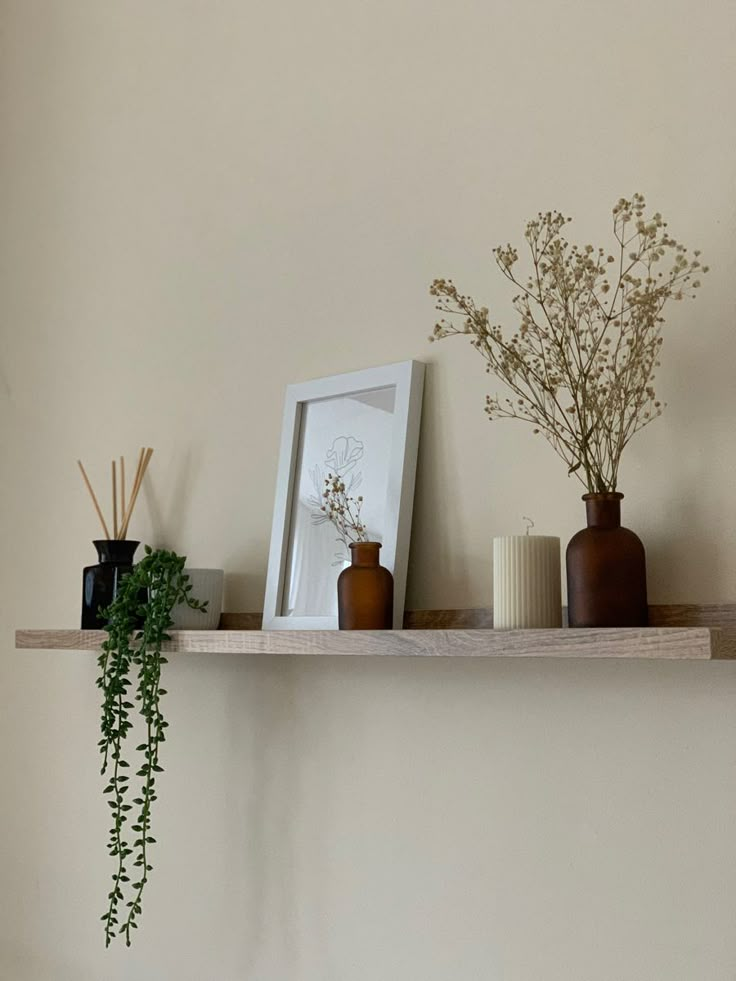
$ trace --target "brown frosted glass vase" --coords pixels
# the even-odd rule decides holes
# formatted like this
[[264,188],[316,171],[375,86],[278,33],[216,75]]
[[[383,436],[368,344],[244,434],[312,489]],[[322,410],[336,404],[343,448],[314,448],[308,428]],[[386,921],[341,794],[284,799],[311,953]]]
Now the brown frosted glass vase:
[[568,600],[568,621],[570,627],[639,627],[648,625],[645,550],[638,536],[620,524],[620,503],[624,494],[613,492],[600,494],[585,494],[587,526],[572,538],[567,548],[566,557]]
[[350,544],[352,564],[341,572],[337,580],[338,600],[338,624],[340,629],[365,630],[391,629],[393,624],[393,577],[390,571],[380,565],[379,558],[380,542],[359,542]]

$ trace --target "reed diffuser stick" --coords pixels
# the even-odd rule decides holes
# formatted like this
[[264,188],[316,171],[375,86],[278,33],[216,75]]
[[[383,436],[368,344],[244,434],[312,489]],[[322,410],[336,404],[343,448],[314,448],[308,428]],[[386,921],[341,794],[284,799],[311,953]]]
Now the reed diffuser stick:
[[112,462],[112,489],[113,511],[113,530],[114,538],[118,540],[118,511],[117,488],[116,463],[114,459]]
[[111,538],[97,499],[87,475],[81,460],[78,460],[77,462],[82,474],[86,486],[92,499],[92,501],[103,528],[104,533],[107,540]]
[[95,493],[81,460],[77,462],[107,540],[121,540],[125,539],[140,488],[153,452],[153,448],[141,448],[134,480],[129,496],[126,501],[125,457],[121,456],[118,463],[114,458],[111,462],[112,498],[113,535],[111,536]]
[[125,472],[125,457],[121,455],[120,460],[121,506],[121,524],[126,511],[126,501]]
[[121,524],[121,535],[124,539],[130,517],[132,514],[132,509],[137,492],[138,485],[141,475],[142,466],[145,454],[145,450],[141,448],[138,459],[136,471],[134,477],[127,508],[124,513]]
[[139,459],[139,466],[133,490],[132,490],[127,514],[121,532],[121,537],[125,538],[130,520],[148,465],[153,454],[153,449],[149,447],[145,451],[141,449],[141,456]]

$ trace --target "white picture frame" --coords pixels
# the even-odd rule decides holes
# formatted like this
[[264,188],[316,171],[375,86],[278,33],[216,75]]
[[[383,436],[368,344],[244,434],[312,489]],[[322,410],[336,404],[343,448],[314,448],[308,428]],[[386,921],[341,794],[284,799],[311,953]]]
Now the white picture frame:
[[[378,540],[382,542],[380,561],[394,576],[394,629],[402,628],[425,366],[419,361],[406,361],[290,385],[286,391],[263,617],[263,629],[338,629],[336,579],[343,561],[334,526],[319,512],[325,475],[337,458],[341,460],[333,469],[352,468],[350,479],[356,490],[367,474],[357,470],[358,462],[373,480],[371,488],[385,488],[385,501],[380,489],[372,497],[368,490],[362,491],[369,516],[372,505]],[[320,585],[321,595],[306,596],[310,583]],[[332,547],[336,558],[325,564],[325,550]],[[352,426],[359,436],[350,435]]]

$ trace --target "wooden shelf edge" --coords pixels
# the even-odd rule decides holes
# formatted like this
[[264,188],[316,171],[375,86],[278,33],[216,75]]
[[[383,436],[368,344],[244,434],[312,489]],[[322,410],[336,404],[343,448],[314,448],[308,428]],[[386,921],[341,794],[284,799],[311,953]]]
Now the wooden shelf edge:
[[[649,627],[706,627],[732,629],[736,630],[736,604],[711,604],[705,605],[688,604],[650,605],[649,610]],[[493,627],[493,610],[488,608],[407,610],[402,623],[404,629],[480,629]],[[257,630],[261,629],[262,617],[260,613],[225,612],[221,616],[220,629]],[[567,610],[563,607],[563,623],[567,625]]]
[[[169,652],[226,654],[461,657],[519,657],[651,660],[703,660],[736,659],[736,630],[702,626],[668,626],[664,627],[496,631],[484,628],[464,629],[407,629],[399,631],[264,631],[258,630],[174,631],[166,648]],[[15,647],[20,650],[43,649],[88,651],[99,650],[107,634],[101,631],[61,630],[17,630]]]

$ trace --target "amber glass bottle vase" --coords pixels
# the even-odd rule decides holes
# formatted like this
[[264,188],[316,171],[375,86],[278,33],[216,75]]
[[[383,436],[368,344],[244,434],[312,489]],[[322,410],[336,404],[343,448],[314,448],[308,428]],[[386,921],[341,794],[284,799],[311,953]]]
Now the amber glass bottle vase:
[[624,495],[617,492],[605,493],[590,493],[583,496],[586,505],[587,527],[576,534],[568,544],[566,556],[568,599],[568,621],[570,627],[639,627],[648,625],[645,549],[635,532],[620,526],[620,503]]
[[393,577],[390,571],[379,564],[379,551],[382,545],[377,542],[359,542],[350,544],[352,564],[341,572],[337,580],[338,600],[338,624],[340,629],[368,630],[391,629],[393,624]]

